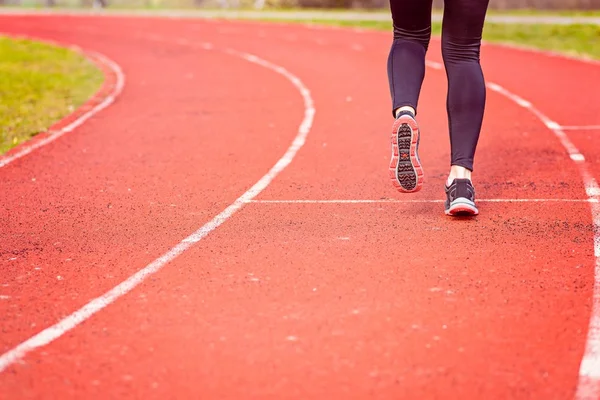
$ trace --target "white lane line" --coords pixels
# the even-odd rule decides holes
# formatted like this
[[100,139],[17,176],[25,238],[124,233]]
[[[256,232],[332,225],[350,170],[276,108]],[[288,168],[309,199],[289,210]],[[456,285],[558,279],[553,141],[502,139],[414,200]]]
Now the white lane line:
[[586,125],[588,126],[583,125],[581,126],[561,126],[561,129],[564,130],[600,130],[600,125]]
[[227,48],[226,53],[240,57],[250,62],[264,67],[284,76],[298,89],[304,99],[304,116],[295,138],[285,153],[269,171],[256,183],[229,206],[210,221],[186,238],[182,240],[170,250],[112,289],[61,320],[53,326],[49,327],[0,356],[0,372],[4,371],[7,367],[23,357],[29,352],[35,349],[48,344],[118,299],[129,292],[151,275],[158,271],[222,224],[268,186],[278,174],[284,170],[292,161],[297,153],[304,144],[313,122],[315,112],[314,103],[309,90],[300,79],[282,67],[269,62],[254,55],[233,50]]
[[600,188],[596,180],[589,171],[584,157],[570,139],[559,124],[553,121],[530,103],[495,83],[487,83],[490,89],[503,95],[534,114],[555,134],[571,158],[578,167],[583,180],[586,193],[591,204],[591,211],[594,227],[594,246],[595,262],[592,307],[585,352],[580,365],[579,379],[575,396],[576,400],[600,399],[600,206],[598,202],[600,198]]
[[442,70],[443,68],[443,64],[434,61],[426,60],[426,66],[438,70]]
[[103,64],[109,67],[115,73],[117,80],[115,86],[111,92],[102,102],[94,107],[66,126],[58,130],[51,133],[48,137],[34,142],[30,145],[24,144],[22,148],[17,152],[9,156],[4,157],[0,157],[0,169],[14,161],[23,157],[37,149],[50,143],[80,126],[90,118],[112,104],[122,91],[125,83],[125,76],[119,65],[105,56],[94,52],[88,52],[88,54],[93,56],[92,61],[98,64]]
[[[442,203],[446,200],[438,199],[416,199],[412,200],[388,199],[333,199],[329,200],[311,199],[285,200],[276,199],[274,200],[251,200],[247,203],[260,204],[362,204],[385,203],[398,203],[402,204],[421,203]],[[560,198],[554,199],[549,198],[543,199],[526,198],[522,199],[499,198],[493,199],[477,199],[477,202],[490,203],[550,203],[554,202],[575,203],[597,203],[600,201],[594,198],[578,199],[564,199]]]
[[498,84],[492,82],[488,82],[487,87],[492,90],[499,93],[508,98],[520,106],[528,110],[538,117],[555,135],[560,141],[563,146],[567,151],[571,159],[579,164],[584,162],[585,158],[562,130],[559,124],[552,120],[532,105],[531,102],[527,101],[515,94],[510,92]]

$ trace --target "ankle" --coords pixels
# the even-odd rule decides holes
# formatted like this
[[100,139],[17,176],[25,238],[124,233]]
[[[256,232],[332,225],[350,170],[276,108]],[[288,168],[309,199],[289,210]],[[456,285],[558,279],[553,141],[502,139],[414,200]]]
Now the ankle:
[[411,106],[402,106],[404,107],[397,108],[394,112],[395,117],[397,118],[399,113],[403,111],[407,111],[411,113],[413,116],[417,114],[416,113],[415,109]]
[[467,179],[471,180],[472,172],[472,171],[468,169],[461,166],[453,165],[451,167],[447,182],[447,185],[450,185],[454,180],[455,179]]

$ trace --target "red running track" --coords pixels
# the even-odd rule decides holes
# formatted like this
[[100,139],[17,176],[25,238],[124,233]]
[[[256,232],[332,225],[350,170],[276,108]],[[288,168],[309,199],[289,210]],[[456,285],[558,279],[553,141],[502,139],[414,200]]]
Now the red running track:
[[[1,398],[16,398],[391,399],[537,399],[598,398],[599,366],[593,300],[595,273],[593,213],[598,201],[594,177],[600,177],[599,108],[600,67],[596,64],[488,45],[482,53],[486,78],[526,100],[559,125],[591,127],[566,132],[581,155],[572,160],[557,135],[524,103],[491,89],[476,164],[475,185],[480,201],[480,217],[460,221],[443,216],[443,187],[449,156],[445,102],[446,83],[437,43],[433,43],[421,101],[422,158],[427,180],[420,194],[397,194],[388,179],[390,113],[385,64],[390,42],[389,33],[209,20],[37,15],[0,17],[1,31],[69,43],[104,54],[120,65],[127,82],[116,102],[64,136],[0,168],[0,247]],[[73,313],[156,261],[163,267],[81,322],[46,330],[60,321],[76,321]],[[250,204],[235,202],[269,171],[304,130],[307,143],[277,165],[281,171]],[[201,239],[167,251],[208,223]],[[374,200],[370,202],[315,202],[311,200]],[[213,220],[225,209],[227,219]]]

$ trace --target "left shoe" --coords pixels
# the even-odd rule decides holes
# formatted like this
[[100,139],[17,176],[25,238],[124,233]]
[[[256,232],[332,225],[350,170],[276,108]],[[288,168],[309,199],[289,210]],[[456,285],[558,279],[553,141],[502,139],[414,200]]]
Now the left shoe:
[[418,150],[420,139],[420,133],[418,125],[413,114],[408,111],[400,112],[393,125],[391,138],[392,154],[389,170],[391,180],[393,184],[400,192],[411,193],[419,191],[422,187],[424,179],[424,172],[418,154]]
[[468,179],[460,179],[456,178],[449,187],[445,185],[445,191],[447,198],[445,204],[445,214],[451,216],[474,216],[480,214],[475,204],[475,190],[470,180]]

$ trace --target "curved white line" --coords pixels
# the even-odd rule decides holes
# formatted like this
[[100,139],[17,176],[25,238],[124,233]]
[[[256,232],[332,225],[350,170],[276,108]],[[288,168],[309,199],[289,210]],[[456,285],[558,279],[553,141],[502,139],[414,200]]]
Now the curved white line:
[[[518,105],[530,111],[549,129],[553,132],[577,166],[582,177],[587,197],[591,207],[591,211],[594,227],[594,255],[595,259],[592,310],[588,330],[585,352],[580,365],[579,379],[575,396],[575,400],[597,400],[600,396],[600,203],[600,188],[596,180],[589,171],[584,157],[558,123],[552,120],[538,109],[530,102],[511,92],[496,83],[489,82],[485,85],[490,89],[504,96]],[[441,69],[441,63],[427,61],[426,65],[434,69]]]
[[[594,250],[595,262],[592,310],[588,330],[585,352],[580,365],[578,386],[575,398],[579,400],[600,399],[600,203],[600,188],[596,180],[589,171],[584,157],[558,123],[552,120],[538,109],[530,102],[511,92],[496,83],[488,82],[486,86],[490,89],[504,96],[520,106],[530,111],[554,133],[578,168],[583,180],[585,189],[591,208],[592,217],[594,226]],[[431,65],[434,69],[440,69],[435,66]]]
[[562,126],[560,127],[564,130],[600,130],[600,125],[582,125],[578,126]]
[[[30,145],[24,144],[22,148],[17,152],[9,156],[0,157],[0,169],[14,161],[23,157],[37,149],[46,145],[54,141],[67,133],[71,132],[92,117],[113,103],[122,91],[125,83],[125,76],[119,65],[107,57],[99,53],[93,52],[86,52],[99,60],[106,65],[115,73],[117,80],[115,86],[111,92],[101,103],[97,105],[68,125],[58,130],[53,132],[47,137],[38,141],[34,141]],[[52,42],[35,38],[35,40],[50,43],[55,43]],[[91,60],[97,63],[96,59]],[[85,55],[86,51],[81,53]]]
[[218,227],[266,188],[280,172],[284,170],[291,162],[304,143],[312,125],[315,113],[314,103],[308,89],[300,79],[282,67],[269,62],[254,55],[233,50],[227,48],[226,53],[240,57],[250,62],[264,67],[284,76],[297,88],[303,97],[305,110],[303,119],[294,140],[285,153],[271,169],[256,183],[223,211],[195,232],[182,240],[170,250],[109,291],[91,301],[81,308],[0,356],[0,372],[33,350],[48,344],[118,299],[129,292],[151,275],[158,271]]

